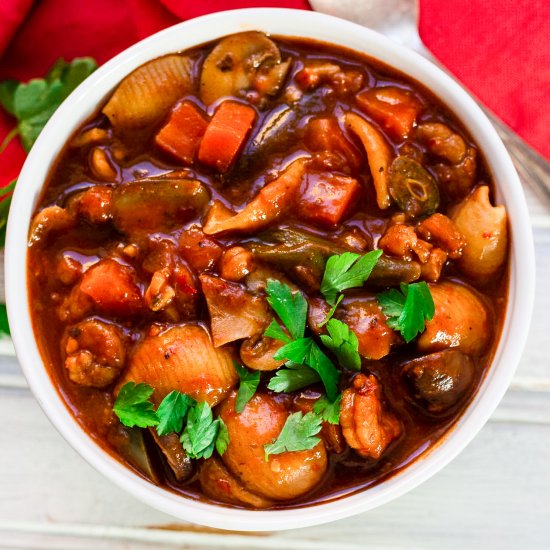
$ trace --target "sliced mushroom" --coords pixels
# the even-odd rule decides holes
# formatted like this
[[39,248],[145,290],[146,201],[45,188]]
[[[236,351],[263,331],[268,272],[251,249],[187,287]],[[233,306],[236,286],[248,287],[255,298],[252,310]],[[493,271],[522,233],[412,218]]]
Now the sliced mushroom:
[[251,90],[257,94],[260,99],[275,95],[281,87],[285,79],[291,63],[290,59],[282,62],[280,52],[277,46],[263,32],[251,31],[232,35],[220,41],[205,60],[202,69],[200,85],[200,93],[203,103],[209,106],[219,99],[228,96],[241,97]]
[[215,235],[228,232],[239,232],[252,233],[264,228],[280,217],[286,211],[290,208],[299,189],[307,164],[307,159],[299,158],[291,163],[277,178],[269,183],[248,203],[244,209],[235,214],[231,213],[220,202],[215,202],[209,211],[203,227],[204,232],[209,235]]
[[272,356],[285,344],[282,341],[264,336],[257,336],[246,339],[240,346],[240,357],[243,363],[248,367],[254,370],[265,371],[269,371],[274,370],[282,366],[286,361],[286,359],[276,360]]
[[176,479],[180,483],[189,478],[193,473],[193,461],[187,455],[180,441],[178,434],[172,433],[162,436],[158,435],[156,428],[150,428],[150,432],[155,442],[162,452]]
[[457,350],[445,350],[409,361],[404,365],[402,373],[409,386],[413,399],[423,406],[431,413],[443,413],[458,403],[471,387],[475,371],[474,364],[469,356]]
[[254,296],[238,283],[231,282],[208,274],[201,274],[200,279],[207,304],[211,322],[211,327],[214,345],[218,347],[229,342],[258,335],[266,329],[272,318],[269,307],[265,298],[260,296]]
[[131,130],[147,126],[159,121],[168,114],[171,107],[184,95],[192,90],[192,80],[193,62],[187,57],[179,55],[168,55],[149,62],[136,69],[121,82],[108,102],[103,109],[103,113],[108,117],[111,123],[116,129]]
[[457,228],[464,236],[466,242],[461,259],[458,262],[459,267],[465,274],[479,282],[491,282],[493,278],[501,269],[505,262],[508,246],[507,212],[504,206],[493,206],[490,201],[488,186],[480,186],[453,211],[452,218]]
[[388,187],[388,170],[393,156],[390,147],[380,131],[373,125],[357,114],[349,112],[345,116],[345,125],[351,131],[360,139],[367,154],[368,162],[376,192],[377,202],[379,208],[384,209],[388,208],[390,204],[390,197]]
[[51,206],[43,209],[35,215],[31,223],[28,246],[34,246],[45,241],[50,234],[63,232],[75,226],[76,222],[75,217],[65,209],[58,206]]

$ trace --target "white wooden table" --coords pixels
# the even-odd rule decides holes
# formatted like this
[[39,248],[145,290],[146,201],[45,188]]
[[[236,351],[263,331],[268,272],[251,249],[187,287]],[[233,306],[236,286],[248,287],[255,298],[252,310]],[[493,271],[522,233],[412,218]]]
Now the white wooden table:
[[424,484],[401,498],[371,512],[323,526],[291,531],[247,535],[200,528],[174,519],[139,502],[105,479],[76,454],[55,430],[37,404],[29,390],[8,342],[0,342],[0,529],[0,548],[51,549],[138,549],[172,547],[205,549],[212,548],[307,550],[418,548],[451,549],[519,549],[550,548],[550,207],[544,205],[527,189],[536,246],[537,266],[537,298],[529,340],[515,379],[506,396],[489,422],[465,451],[448,467]]

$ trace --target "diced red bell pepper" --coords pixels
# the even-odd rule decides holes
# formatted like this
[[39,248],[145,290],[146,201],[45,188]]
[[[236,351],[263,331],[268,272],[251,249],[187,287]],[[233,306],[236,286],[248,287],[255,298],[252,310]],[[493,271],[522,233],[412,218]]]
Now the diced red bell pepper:
[[398,88],[394,86],[385,86],[387,87],[372,88],[358,94],[356,99],[359,107],[363,112],[371,117],[385,129],[392,138],[402,140],[406,139],[409,135],[416,119],[422,110],[423,106],[419,99],[409,91]]
[[184,101],[178,105],[173,109],[168,121],[161,129],[155,137],[155,143],[162,149],[180,160],[187,165],[193,164],[199,145],[208,125],[208,122],[204,114],[191,101]]
[[341,222],[345,215],[349,212],[360,195],[361,185],[355,178],[329,174],[316,174],[308,176],[307,184],[299,203],[297,213],[301,219],[329,228]]
[[317,152],[328,151],[337,153],[344,158],[352,169],[357,170],[361,167],[363,160],[361,154],[358,150],[344,135],[336,119],[332,117],[323,117],[321,118],[314,118],[309,121],[306,127],[304,137],[304,141],[307,147],[313,152]]
[[100,311],[109,314],[120,316],[132,315],[140,310],[142,306],[142,298],[140,290],[135,281],[133,269],[123,265],[111,259],[104,259],[91,267],[85,272],[80,284],[80,290],[85,294],[90,297]]
[[256,117],[256,112],[252,107],[232,101],[224,101],[217,109],[207,128],[200,145],[198,157],[201,162],[215,168],[221,172],[226,172],[234,162],[246,139],[252,127]]
[[223,253],[223,249],[215,239],[204,234],[202,230],[197,227],[192,227],[182,232],[179,242],[180,251],[185,260],[199,273],[212,268],[217,262]]

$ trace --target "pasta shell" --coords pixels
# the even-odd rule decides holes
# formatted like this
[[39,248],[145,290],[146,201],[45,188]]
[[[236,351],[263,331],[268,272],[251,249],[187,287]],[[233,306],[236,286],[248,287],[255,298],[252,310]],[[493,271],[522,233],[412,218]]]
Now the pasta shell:
[[108,102],[103,109],[103,113],[107,116],[114,127],[120,129],[133,129],[150,125],[162,119],[179,99],[191,90],[192,84],[192,73],[193,63],[188,57],[177,55],[168,55],[145,64],[134,71],[121,82]]
[[152,397],[159,403],[170,391],[177,390],[192,397],[199,402],[205,401],[212,407],[221,401],[238,380],[230,353],[226,349],[214,348],[209,333],[203,326],[195,324],[186,324],[172,327],[158,335],[146,337],[139,345],[130,361],[129,367],[124,374],[120,385],[130,381],[149,384],[156,390]]

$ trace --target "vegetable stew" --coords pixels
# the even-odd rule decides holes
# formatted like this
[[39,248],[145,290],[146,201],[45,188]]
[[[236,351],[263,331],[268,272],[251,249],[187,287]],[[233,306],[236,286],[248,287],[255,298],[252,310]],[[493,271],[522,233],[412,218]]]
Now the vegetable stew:
[[494,205],[494,185],[478,147],[454,114],[422,85],[362,55],[317,42],[269,37],[259,32],[245,32],[187,51],[154,59],[130,73],[64,147],[49,177],[30,227],[28,281],[36,339],[54,384],[79,423],[99,445],[149,481],[191,498],[255,509],[301,506],[326,501],[370,487],[397,472],[440,440],[464,411],[488,369],[501,332],[508,285],[508,231],[505,207]]

